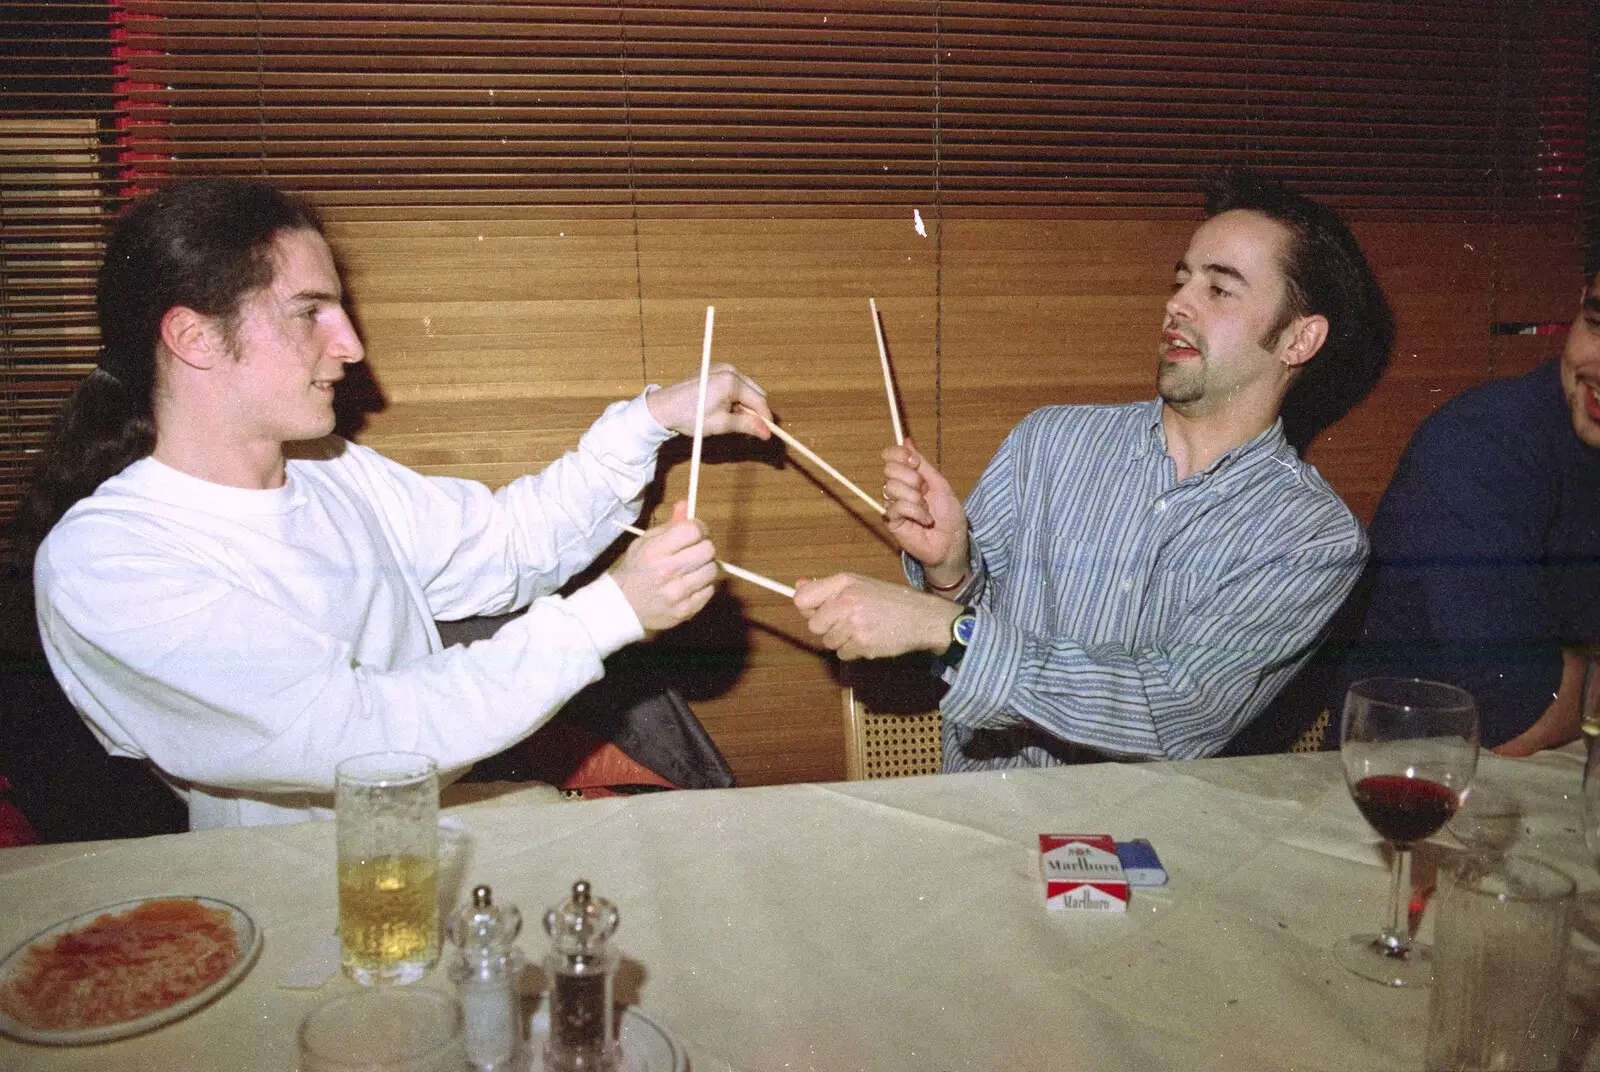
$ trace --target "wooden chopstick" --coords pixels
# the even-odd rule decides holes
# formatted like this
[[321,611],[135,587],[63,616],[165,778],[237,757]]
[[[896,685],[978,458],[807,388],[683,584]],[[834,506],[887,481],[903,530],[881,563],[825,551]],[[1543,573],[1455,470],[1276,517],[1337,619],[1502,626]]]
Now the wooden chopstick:
[[903,446],[904,435],[894,382],[889,362],[882,328],[874,298],[869,298],[869,305],[871,312],[896,443]]
[[868,504],[880,515],[886,514],[886,509],[883,503],[869,495],[832,466],[781,427],[775,421],[763,419],[773,434],[790,447],[820,467],[841,484]]
[[[795,589],[754,572],[717,560],[718,566],[731,575],[749,582],[791,599],[796,595]],[[612,522],[624,531],[636,536],[645,536],[645,531],[637,527],[613,520]]]
[[692,520],[695,516],[699,473],[701,461],[704,424],[714,317],[714,306],[707,306],[702,359],[698,389],[698,399],[694,425],[687,503],[687,517]]
[[718,565],[729,574],[788,598],[793,599],[796,594],[795,589],[743,568],[718,560]]

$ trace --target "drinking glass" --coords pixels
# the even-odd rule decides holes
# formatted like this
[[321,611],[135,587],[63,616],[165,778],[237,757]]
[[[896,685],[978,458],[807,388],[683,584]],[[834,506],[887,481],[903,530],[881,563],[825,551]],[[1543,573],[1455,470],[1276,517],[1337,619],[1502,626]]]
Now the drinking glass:
[[[1600,899],[1587,896],[1579,899],[1574,911],[1572,946],[1569,952],[1568,1003],[1567,1014],[1572,1017],[1570,1041],[1573,1051],[1563,1055],[1562,1067],[1587,1069],[1600,1068],[1600,1050],[1596,1050],[1596,1040],[1600,1035],[1600,970]],[[1600,863],[1600,659],[1591,654],[1586,660],[1580,711],[1581,728],[1587,745],[1587,757],[1581,788],[1584,839],[1592,857]]]
[[463,1072],[467,1067],[462,1008],[453,996],[423,987],[368,989],[335,997],[315,1007],[304,1019],[298,1033],[299,1072]]
[[341,963],[346,974],[362,985],[415,982],[437,961],[439,947],[438,860],[438,776],[433,759],[416,753],[386,752],[352,757],[336,767],[335,799]]
[[1426,986],[1431,980],[1431,957],[1428,948],[1411,940],[1405,925],[1409,896],[1407,881],[1410,847],[1436,833],[1461,806],[1477,764],[1479,728],[1476,704],[1467,692],[1448,684],[1409,678],[1370,678],[1352,684],[1346,697],[1341,726],[1341,754],[1348,788],[1363,816],[1393,848],[1390,922],[1380,933],[1356,935],[1335,947],[1338,961],[1357,975],[1392,986]]
[[1502,783],[1486,781],[1480,776],[1475,779],[1469,794],[1448,825],[1448,830],[1461,842],[1473,866],[1490,867],[1510,850],[1520,837],[1525,817],[1524,803]]
[[1431,996],[1425,1068],[1431,1072],[1452,1072],[1464,1069],[1515,1069],[1524,1072],[1555,1071],[1562,1046],[1563,1009],[1576,883],[1568,875],[1539,861],[1510,855],[1484,866],[1447,869],[1435,933],[1435,980]]
[[1591,854],[1600,862],[1600,658],[1591,657],[1586,660],[1585,671],[1580,703],[1580,723],[1587,747],[1587,759],[1582,783],[1585,841]]

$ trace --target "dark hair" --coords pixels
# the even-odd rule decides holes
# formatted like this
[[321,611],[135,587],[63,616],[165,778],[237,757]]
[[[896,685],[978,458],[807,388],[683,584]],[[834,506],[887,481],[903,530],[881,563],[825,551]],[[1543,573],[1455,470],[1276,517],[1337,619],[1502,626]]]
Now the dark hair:
[[1206,218],[1233,210],[1250,210],[1283,224],[1292,234],[1282,265],[1287,281],[1288,299],[1268,336],[1274,341],[1295,318],[1319,314],[1327,319],[1330,331],[1322,347],[1292,383],[1281,410],[1287,438],[1299,450],[1304,450],[1320,431],[1341,418],[1374,387],[1389,362],[1394,339],[1394,322],[1391,309],[1353,233],[1335,211],[1247,168],[1224,168],[1203,184]]
[[17,517],[17,534],[24,548],[30,551],[73,504],[155,448],[156,434],[152,406],[156,351],[163,317],[172,307],[183,306],[221,320],[231,336],[243,299],[273,279],[272,242],[281,231],[324,230],[313,209],[296,198],[260,181],[215,178],[184,181],[136,201],[117,222],[108,241],[96,291],[101,346],[99,363],[67,399]]

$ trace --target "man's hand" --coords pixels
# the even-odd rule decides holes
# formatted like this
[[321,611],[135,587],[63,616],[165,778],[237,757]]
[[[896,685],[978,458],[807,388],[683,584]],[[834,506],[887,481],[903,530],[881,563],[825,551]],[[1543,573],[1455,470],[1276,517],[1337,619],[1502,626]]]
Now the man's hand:
[[[703,429],[705,436],[739,432],[764,439],[771,435],[764,421],[771,417],[764,390],[729,364],[719,363],[711,366],[707,384],[706,407]],[[653,417],[663,426],[684,435],[693,435],[699,386],[697,377],[648,393],[645,399]]]
[[815,580],[800,580],[796,586],[795,604],[807,621],[809,629],[843,659],[882,658],[918,651],[943,652],[950,644],[950,626],[962,609],[949,601],[899,585],[846,573]]
[[654,527],[632,543],[610,572],[648,634],[668,629],[692,617],[710,601],[718,574],[714,549],[702,521],[686,519],[687,503],[675,503],[671,522]]
[[938,585],[956,584],[967,573],[969,550],[967,520],[961,502],[943,475],[907,440],[905,445],[884,449],[886,522],[890,532],[904,550],[923,563],[931,583]]

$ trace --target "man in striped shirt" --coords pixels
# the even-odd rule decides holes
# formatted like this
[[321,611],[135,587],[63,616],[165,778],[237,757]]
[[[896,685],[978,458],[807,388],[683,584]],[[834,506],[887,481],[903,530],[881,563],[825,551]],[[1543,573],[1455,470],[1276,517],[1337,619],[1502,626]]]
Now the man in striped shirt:
[[1012,431],[963,506],[943,476],[910,444],[885,451],[887,521],[903,551],[910,588],[849,574],[801,582],[795,599],[811,630],[844,659],[877,658],[917,651],[936,653],[950,687],[943,701],[945,770],[1032,766],[1108,756],[1183,759],[1215,754],[1268,703],[1315,648],[1325,624],[1353,586],[1369,550],[1361,525],[1332,489],[1286,440],[1278,410],[1316,357],[1321,379],[1355,378],[1383,364],[1392,338],[1392,319],[1365,257],[1344,223],[1329,209],[1247,171],[1229,170],[1208,184],[1206,217],[1178,263],[1158,346],[1157,399],[1130,404],[1048,406],[1029,415]]

